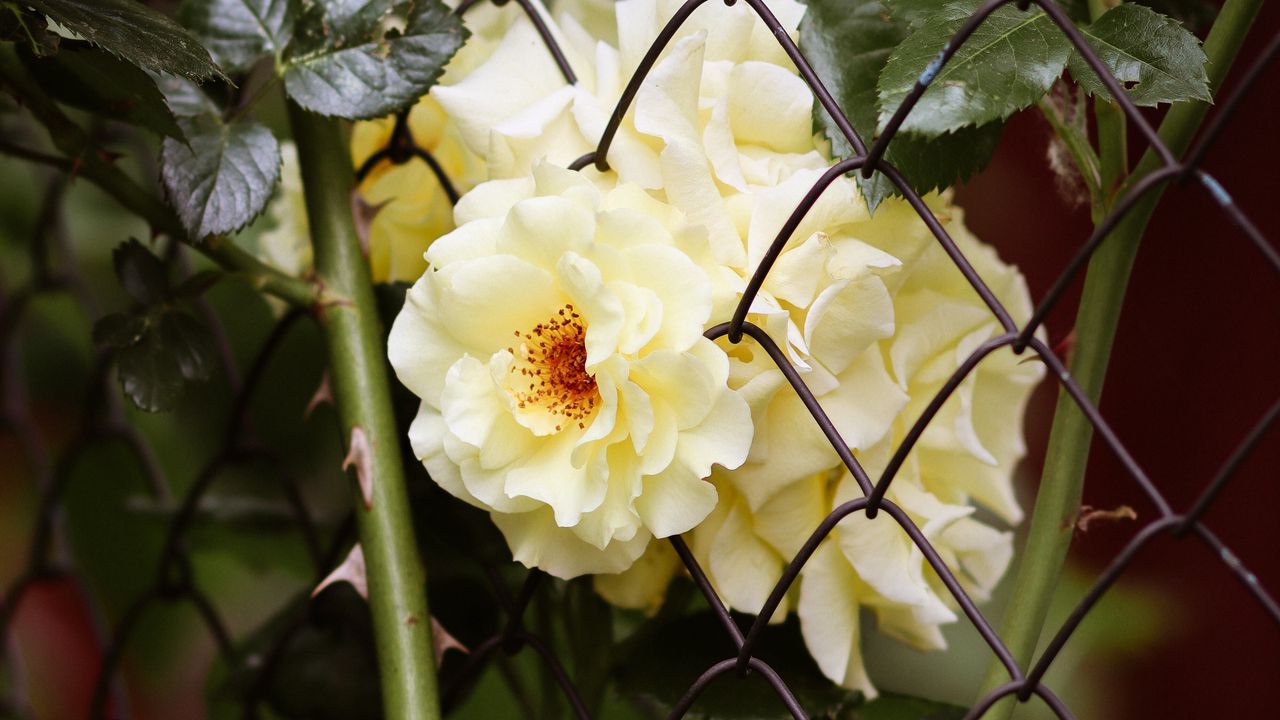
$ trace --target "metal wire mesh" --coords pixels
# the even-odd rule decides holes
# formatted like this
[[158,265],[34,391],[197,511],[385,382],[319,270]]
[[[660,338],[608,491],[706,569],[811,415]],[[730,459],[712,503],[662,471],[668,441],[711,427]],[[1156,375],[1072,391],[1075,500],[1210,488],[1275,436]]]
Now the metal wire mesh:
[[[755,654],[761,634],[812,553],[841,520],[860,512],[870,519],[884,511],[908,534],[1010,678],[979,700],[966,717],[979,718],[1002,697],[1039,698],[1061,719],[1074,716],[1042,679],[1087,614],[1150,541],[1162,535],[1199,538],[1279,625],[1280,605],[1201,518],[1280,415],[1279,400],[1260,418],[1187,511],[1175,511],[1068,372],[1063,360],[1034,334],[1101,244],[1143,197],[1170,183],[1194,182],[1204,189],[1280,278],[1280,256],[1216,180],[1199,167],[1244,98],[1280,51],[1280,35],[1271,41],[1184,161],[1173,155],[1063,11],[1050,0],[988,0],[963,24],[891,117],[884,132],[869,145],[859,135],[764,0],[742,0],[772,32],[855,153],[831,166],[796,207],[757,267],[732,317],[707,331],[707,337],[759,343],[781,371],[865,494],[838,507],[816,528],[786,568],[757,617],[743,633],[684,542],[678,535],[669,540],[722,626],[734,651],[696,677],[668,717],[682,718],[709,684],[722,675],[756,673],[770,684],[795,719],[809,717],[786,682],[787,668],[775,669]],[[884,159],[886,149],[936,73],[995,10],[1012,2],[1024,11],[1034,4],[1043,10],[1090,66],[1159,159],[1162,166],[1131,187],[1064,268],[1028,322],[1019,327],[903,176]],[[987,355],[1006,346],[1019,354],[1029,350],[1043,361],[1157,512],[1154,519],[1141,528],[1101,574],[1029,668],[1022,667],[911,518],[885,496],[903,462],[943,404]],[[853,171],[882,173],[899,189],[1004,330],[966,357],[906,434],[880,478],[873,480],[863,469],[795,368],[766,332],[745,318],[771,267],[810,208],[834,180]],[[135,453],[155,498],[168,500],[169,484],[144,437],[124,420],[119,397],[108,386],[109,357],[97,356],[84,424],[65,452],[53,459],[36,429],[15,365],[14,330],[33,297],[46,293],[70,291],[91,318],[99,313],[56,222],[61,181],[49,191],[38,236],[32,241],[33,273],[25,285],[7,293],[0,287],[0,423],[14,433],[43,494],[27,568],[5,592],[0,603],[0,648],[8,647],[6,632],[24,595],[36,581],[54,576],[76,580],[76,569],[53,558],[59,505],[78,455],[94,442],[117,441]],[[246,410],[272,352],[304,313],[290,312],[279,321],[241,382],[225,346],[223,354],[234,387],[233,408],[220,451],[202,468],[170,524],[154,584],[129,606],[111,629],[99,628],[105,653],[91,708],[92,718],[104,717],[111,696],[116,714],[127,715],[123,693],[111,691],[120,658],[142,615],[160,600],[191,602],[224,655],[231,656],[232,641],[207,594],[194,579],[184,537],[192,523],[198,502],[222,471],[236,464],[266,463],[275,471],[320,578],[352,534],[349,520],[326,549],[322,544],[295,481],[270,450],[252,444]],[[514,596],[492,572],[493,589],[507,620],[502,629],[474,647],[442,697],[448,707],[466,683],[499,653],[513,654],[527,645],[546,663],[577,718],[590,718],[578,692],[546,639],[526,629],[523,619],[543,575],[533,570]],[[607,169],[610,143],[645,77],[685,20],[707,0],[688,0],[662,29],[627,85],[596,150],[576,160],[570,167]],[[356,172],[361,178],[382,163],[426,162],[452,201],[459,195],[443,168],[412,136],[405,111],[398,116],[388,145],[368,158]],[[249,718],[293,632],[280,633],[260,666],[244,705]],[[535,26],[568,83],[577,77],[530,0],[516,0]],[[66,256],[56,272],[48,261],[46,243]],[[465,0],[456,11],[463,14],[479,0]],[[181,261],[175,249],[168,260]]]

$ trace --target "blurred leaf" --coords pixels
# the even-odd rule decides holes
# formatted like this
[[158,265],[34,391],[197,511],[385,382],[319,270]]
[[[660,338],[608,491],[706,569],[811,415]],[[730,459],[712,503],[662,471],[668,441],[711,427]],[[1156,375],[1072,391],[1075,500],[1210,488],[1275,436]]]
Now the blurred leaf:
[[[1105,65],[1126,89],[1129,98],[1135,105],[1148,106],[1193,99],[1211,101],[1205,68],[1207,58],[1196,38],[1176,21],[1140,5],[1124,4],[1111,9],[1084,30],[1087,39]],[[1067,64],[1072,76],[1089,93],[1110,98],[1110,93],[1079,53],[1073,52]]]
[[440,0],[420,0],[410,11],[401,30],[391,26],[390,17],[395,6],[392,0],[375,0],[357,5],[339,0],[318,0],[301,18],[284,74],[287,94],[304,108],[325,115],[359,120],[385,115],[417,101],[438,80],[446,64],[468,35],[460,19]]
[[965,708],[916,697],[891,693],[882,693],[879,697],[860,706],[855,710],[840,715],[840,720],[960,720],[966,716],[967,712]]
[[[877,81],[893,49],[911,33],[906,21],[897,18],[899,3],[910,7],[913,2],[892,3],[896,15],[891,20],[883,3],[867,0],[811,0],[800,27],[801,41],[807,57],[863,139],[869,143],[875,135],[877,123]],[[899,134],[889,145],[885,159],[899,169],[915,189],[922,193],[944,188],[973,175],[988,163],[1004,127],[1002,123],[989,123],[979,128],[967,128],[932,139],[913,134]],[[878,172],[870,178],[855,177],[871,211],[887,196],[901,194],[889,180]],[[820,105],[815,107],[815,119],[829,140],[837,157],[852,156],[853,149]],[[936,3],[930,0],[929,7],[936,11]]]
[[169,284],[167,272],[164,264],[141,243],[134,237],[113,249],[112,256],[114,268],[122,287],[133,300],[143,306],[149,306],[161,302],[166,296]]
[[[213,702],[237,702],[256,689],[262,691],[262,697],[281,718],[304,720],[376,720],[382,717],[380,694],[369,612],[363,600],[348,587],[340,587],[309,601],[302,595],[237,646],[230,667],[220,662],[211,675],[210,695]],[[280,639],[284,640],[265,687],[255,688],[260,679],[261,664],[270,657]]]
[[211,115],[180,121],[189,139],[189,146],[169,138],[164,141],[161,154],[161,174],[168,196],[188,232],[197,239],[238,230],[259,214],[269,200],[280,173],[280,152],[278,143],[269,129],[257,123],[245,120],[226,124]]
[[280,55],[291,40],[294,21],[298,13],[299,0],[185,0],[179,12],[179,19],[201,39],[218,63],[231,72],[245,72],[265,55]]
[[119,381],[124,392],[138,408],[150,412],[160,412],[172,410],[181,398],[186,383],[179,362],[173,353],[167,351],[160,336],[153,327],[149,327],[135,344],[120,349],[116,356]]
[[[664,716],[679,700],[699,676],[712,665],[733,656],[732,645],[718,621],[709,611],[674,620],[647,637],[619,667],[619,690],[658,716]],[[767,627],[761,639],[759,656],[777,670],[809,716],[815,720],[854,717],[846,714],[861,703],[861,694],[835,685],[822,675],[808,654],[800,637],[798,623],[793,620],[782,625]],[[772,687],[758,672],[741,679],[731,672],[714,680],[704,691],[685,717],[691,720],[779,720],[792,717]]]
[[216,350],[210,331],[206,325],[192,316],[179,311],[171,311],[163,314],[160,319],[158,331],[162,350],[174,358],[184,379],[193,381],[209,379],[215,362]]
[[905,131],[937,136],[968,126],[981,125],[1003,119],[1039,100],[1062,72],[1071,51],[1070,42],[1039,7],[1023,11],[1009,4],[995,10],[955,52],[945,66],[936,66],[940,53],[972,13],[971,1],[944,3],[895,49],[888,60],[878,81],[880,105],[879,123],[883,128],[920,79],[933,80],[901,126]]
[[62,26],[119,58],[144,69],[183,76],[196,81],[215,78],[225,79],[223,72],[212,60],[206,50],[180,25],[165,15],[140,2],[132,0],[23,0],[25,4],[46,15]]
[[41,59],[29,53],[23,53],[28,68],[46,91],[59,102],[111,119],[144,127],[160,135],[184,140],[183,134],[155,82],[147,73],[102,50],[85,43],[65,41],[56,55]]
[[44,16],[17,5],[7,4],[0,8],[0,41],[9,41],[17,43],[21,48],[28,50],[37,57],[45,57],[57,53],[61,43],[61,37],[51,31]]
[[113,349],[119,349],[129,347],[141,340],[143,334],[147,329],[147,323],[144,318],[133,314],[114,313],[105,316],[97,321],[94,325],[92,334],[94,344],[98,346]]

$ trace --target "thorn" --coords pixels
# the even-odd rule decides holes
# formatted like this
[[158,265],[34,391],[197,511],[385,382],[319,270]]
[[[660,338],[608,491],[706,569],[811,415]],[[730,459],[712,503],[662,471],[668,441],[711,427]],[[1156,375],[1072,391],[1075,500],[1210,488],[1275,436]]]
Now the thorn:
[[1137,520],[1137,513],[1129,506],[1123,505],[1111,510],[1105,510],[1095,509],[1088,505],[1083,505],[1076,522],[1077,529],[1082,533],[1087,532],[1090,523],[1095,520],[1115,521],[1124,519]]
[[342,470],[355,466],[356,476],[366,510],[370,510],[372,505],[372,488],[373,476],[370,450],[366,434],[359,426],[352,428],[348,453],[342,462]]
[[365,562],[361,545],[357,543],[352,548],[343,562],[319,583],[313,591],[311,597],[315,597],[328,586],[340,582],[349,582],[359,595],[367,600],[367,584]]
[[439,666],[445,653],[452,648],[465,654],[469,654],[470,650],[448,632],[438,620],[432,615],[431,624],[434,654],[437,667]]
[[331,385],[328,371],[326,370],[323,375],[319,384],[308,403],[303,414],[304,420],[309,419],[311,415],[320,405],[325,403],[332,404],[333,400]]
[[351,196],[351,207],[354,224],[363,254],[368,257],[370,250],[370,243],[369,239],[371,224],[378,212],[390,202],[389,200],[377,205],[372,205],[365,200],[358,189],[353,189]]

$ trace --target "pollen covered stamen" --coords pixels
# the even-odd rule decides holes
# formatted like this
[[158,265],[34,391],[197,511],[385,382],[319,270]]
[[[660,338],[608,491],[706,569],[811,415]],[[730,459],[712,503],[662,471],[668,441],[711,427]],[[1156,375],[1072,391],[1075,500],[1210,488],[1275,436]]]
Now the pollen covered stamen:
[[[594,409],[599,398],[596,381],[586,370],[585,326],[572,304],[567,304],[547,321],[540,323],[528,332],[513,331],[514,336],[521,339],[519,346],[507,348],[516,360],[509,372],[523,376],[514,385],[512,390],[519,408],[539,407],[570,422],[576,422],[579,428],[585,428],[585,421]],[[555,429],[560,431],[563,425],[557,422]]]

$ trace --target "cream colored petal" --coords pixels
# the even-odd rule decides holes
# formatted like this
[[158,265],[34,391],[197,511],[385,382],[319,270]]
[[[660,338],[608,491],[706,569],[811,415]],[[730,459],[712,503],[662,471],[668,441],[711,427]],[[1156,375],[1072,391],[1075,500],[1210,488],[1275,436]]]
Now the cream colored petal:
[[[738,143],[763,145],[778,152],[791,153],[803,153],[813,148],[813,114],[814,98],[806,83],[791,70],[766,62],[748,61],[734,66],[730,76],[729,101],[729,113],[734,135]],[[760,111],[767,106],[768,112]]]
[[981,598],[989,595],[1006,571],[1013,555],[1012,532],[1000,531],[971,518],[962,518],[946,528],[939,536],[940,543],[946,546],[957,556],[964,571],[972,580],[966,588]]
[[800,580],[798,613],[806,646],[825,676],[842,686],[861,691],[867,699],[876,698],[877,692],[868,676],[861,656],[860,599],[862,592],[854,573],[834,543],[829,541],[822,544],[806,564]]
[[608,482],[607,465],[601,452],[577,468],[571,461],[572,451],[580,431],[567,430],[561,433],[544,438],[535,453],[507,471],[505,486],[506,494],[511,497],[527,497],[544,503],[553,509],[555,522],[562,527],[571,527],[577,523],[583,513],[596,509],[604,500]]
[[612,542],[603,550],[581,540],[572,529],[558,527],[551,509],[541,509],[530,512],[511,514],[491,513],[492,518],[507,540],[515,560],[531,568],[538,568],[558,578],[569,579],[586,574],[621,572],[629,567],[643,552],[650,540],[650,535],[643,529],[627,542]]
[[410,443],[416,457],[421,461],[434,481],[452,495],[474,506],[484,508],[483,504],[468,492],[462,482],[460,471],[457,466],[444,452],[444,437],[447,432],[442,415],[424,401],[409,428]]
[[592,262],[574,252],[566,252],[559,259],[556,268],[560,283],[571,299],[576,311],[580,313],[586,326],[585,346],[587,351],[586,367],[590,370],[615,352],[622,332],[625,319],[622,303],[604,284],[600,271]]
[[750,410],[745,401],[732,390],[722,389],[710,411],[700,424],[693,428],[681,432],[677,449],[677,457],[684,466],[703,478],[710,474],[712,465],[719,465],[727,469],[733,469],[742,465],[746,459],[751,445],[752,426]]
[[873,519],[868,519],[864,513],[855,513],[840,522],[837,528],[839,546],[845,557],[857,572],[859,577],[877,592],[894,602],[912,605],[924,605],[930,593],[921,573],[919,560],[913,557],[913,545],[903,529],[887,513],[880,513]]
[[831,508],[826,491],[826,473],[821,473],[795,482],[777,492],[754,513],[753,527],[756,533],[785,558],[790,559],[798,553],[804,543],[823,521]]
[[451,365],[468,350],[452,337],[440,321],[440,308],[436,299],[437,281],[433,275],[428,274],[416,282],[407,293],[405,304],[393,323],[388,339],[388,358],[399,380],[416,395],[438,406],[440,394],[443,390],[445,375]]
[[[478,185],[459,199],[454,211],[456,221],[460,228],[473,221],[483,219],[504,218],[515,204],[532,196],[535,189],[534,178],[526,177],[493,180]],[[429,254],[429,258],[434,265],[439,263]]]
[[635,501],[635,508],[648,530],[657,538],[663,538],[689,531],[705,518],[716,505],[717,495],[715,487],[677,463],[673,463],[658,474],[645,476],[643,492]]
[[624,255],[630,267],[630,274],[633,282],[652,291],[662,305],[662,322],[647,345],[648,350],[663,348],[683,350],[699,342],[712,310],[712,297],[706,275],[682,252],[674,248],[658,245],[645,245],[627,250]]
[[619,607],[641,610],[650,616],[657,612],[665,599],[667,587],[682,567],[679,558],[668,542],[655,541],[650,543],[642,556],[629,569],[617,574],[598,574],[593,577],[595,591],[609,602]]
[[819,401],[844,440],[851,448],[868,449],[887,435],[907,402],[907,396],[888,374],[878,348],[873,347],[856,356],[855,360],[840,374],[838,387],[820,397]]
[[775,297],[800,308],[809,307],[825,279],[823,270],[833,251],[824,233],[816,233],[797,246],[783,252],[779,257],[767,276],[765,285]]
[[478,448],[483,447],[488,440],[489,433],[500,415],[506,414],[507,405],[498,395],[487,364],[466,354],[450,367],[445,379],[445,385],[441,398],[441,411],[449,431],[461,440]]
[[804,334],[811,356],[820,362],[832,373],[840,375],[851,362],[875,342],[891,336],[894,331],[894,308],[887,289],[881,279],[873,275],[865,275],[855,279],[836,283],[824,288],[805,317]]
[[452,265],[427,276],[438,288],[435,316],[439,318],[446,332],[467,352],[478,357],[487,357],[500,349],[513,346],[519,339],[516,335],[530,332],[539,323],[549,320],[567,301],[548,272],[510,255],[495,255]]
[[[710,550],[709,569],[719,593],[731,609],[754,614],[760,611],[780,576],[785,565],[783,558],[765,543],[753,530],[750,512],[741,501],[734,503],[717,533]],[[782,621],[789,610],[785,597],[771,620]]]

